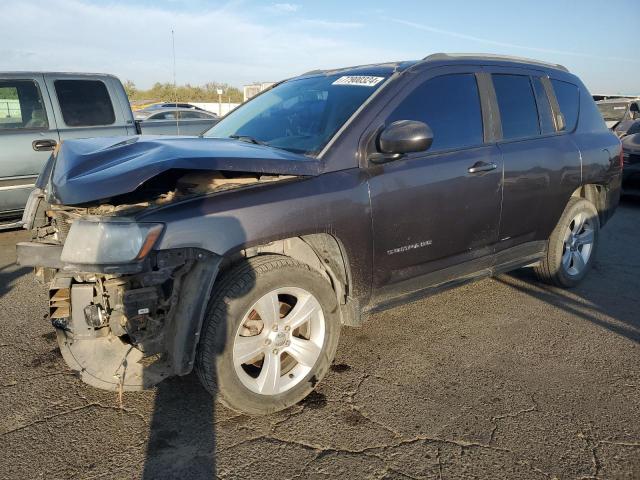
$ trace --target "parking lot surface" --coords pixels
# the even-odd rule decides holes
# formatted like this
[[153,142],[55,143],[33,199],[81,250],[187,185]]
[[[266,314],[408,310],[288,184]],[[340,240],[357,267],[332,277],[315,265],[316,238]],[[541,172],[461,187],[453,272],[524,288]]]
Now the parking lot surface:
[[567,292],[536,283],[527,270],[475,283],[375,315],[361,329],[343,328],[338,355],[329,375],[304,402],[284,412],[257,419],[237,414],[213,402],[193,375],[166,381],[151,391],[125,394],[121,405],[116,395],[84,385],[63,364],[46,313],[46,291],[26,269],[15,265],[14,243],[28,237],[23,231],[0,232],[0,478],[90,478],[221,478],[225,479],[346,478],[406,479],[440,478],[640,478],[640,200],[626,200],[603,232],[595,268],[580,287]]

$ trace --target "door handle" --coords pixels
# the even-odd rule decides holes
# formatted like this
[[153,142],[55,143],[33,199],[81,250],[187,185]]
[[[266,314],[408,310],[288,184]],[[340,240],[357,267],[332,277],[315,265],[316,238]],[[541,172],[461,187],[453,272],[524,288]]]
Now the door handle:
[[485,172],[494,170],[498,167],[496,163],[489,163],[480,161],[480,162],[475,163],[473,166],[468,168],[468,172],[473,174],[474,173]]
[[56,140],[50,139],[45,139],[41,140],[34,140],[32,143],[33,150],[38,151],[50,151],[54,150],[57,144]]

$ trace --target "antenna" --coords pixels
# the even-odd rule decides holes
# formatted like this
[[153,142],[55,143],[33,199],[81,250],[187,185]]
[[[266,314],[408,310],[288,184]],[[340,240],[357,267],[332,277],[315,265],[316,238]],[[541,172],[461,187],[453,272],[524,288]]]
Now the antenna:
[[179,124],[179,111],[177,111],[177,95],[176,72],[176,67],[175,44],[175,33],[173,29],[171,30],[172,40],[172,44],[173,66],[173,77],[174,99],[176,109],[175,113],[176,117],[176,122],[177,134],[180,135]]

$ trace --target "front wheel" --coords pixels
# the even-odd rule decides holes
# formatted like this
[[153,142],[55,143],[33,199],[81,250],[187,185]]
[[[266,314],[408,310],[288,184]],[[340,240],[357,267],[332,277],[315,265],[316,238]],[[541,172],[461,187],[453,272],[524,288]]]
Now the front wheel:
[[600,223],[597,211],[593,204],[582,198],[571,198],[556,227],[549,238],[546,256],[535,269],[537,275],[540,280],[561,287],[568,288],[576,286],[586,275],[594,262],[595,253],[599,238]]
[[203,385],[229,408],[249,414],[267,414],[289,407],[304,398],[324,376],[335,356],[340,330],[335,293],[327,279],[306,265],[284,256],[266,255],[252,258],[233,268],[225,274],[216,288],[202,332],[202,338],[198,347],[196,370]]

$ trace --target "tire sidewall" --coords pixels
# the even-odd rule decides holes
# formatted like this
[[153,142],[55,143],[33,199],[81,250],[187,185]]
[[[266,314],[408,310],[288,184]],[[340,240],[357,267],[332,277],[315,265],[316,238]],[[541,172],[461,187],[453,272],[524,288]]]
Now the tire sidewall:
[[[217,327],[217,335],[225,337],[224,344],[219,344],[220,338],[215,339],[220,346],[217,351],[221,352],[211,363],[215,365],[216,389],[224,402],[232,408],[251,414],[264,414],[274,412],[295,404],[309,394],[326,373],[335,355],[339,338],[340,328],[336,296],[329,283],[318,273],[311,270],[305,265],[293,263],[261,273],[259,269],[253,271],[253,281],[248,283],[237,298],[231,298],[227,295],[218,299],[211,307],[208,317],[221,307],[226,318],[210,320],[226,321],[225,331],[221,332]],[[256,301],[268,292],[283,287],[296,287],[304,289],[316,297],[321,306],[325,321],[325,337],[320,357],[303,380],[290,389],[280,394],[271,396],[258,394],[248,389],[237,376],[233,362],[233,347],[237,331],[244,316]],[[224,305],[217,303],[223,301]]]
[[[580,198],[574,198],[571,201],[560,220],[551,240],[553,242],[552,249],[552,261],[557,273],[558,278],[564,287],[575,287],[588,273],[593,265],[597,251],[599,242],[600,225],[597,210],[591,203],[584,199]],[[562,263],[563,248],[564,242],[564,234],[571,221],[581,212],[587,214],[593,228],[594,234],[594,239],[590,255],[584,269],[576,275],[571,275],[564,267]]]

